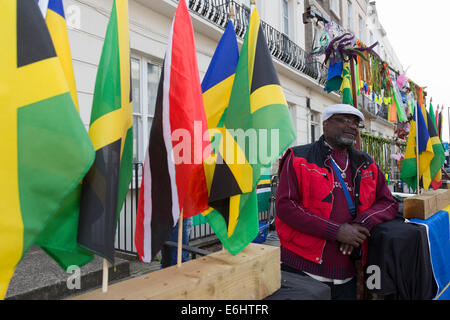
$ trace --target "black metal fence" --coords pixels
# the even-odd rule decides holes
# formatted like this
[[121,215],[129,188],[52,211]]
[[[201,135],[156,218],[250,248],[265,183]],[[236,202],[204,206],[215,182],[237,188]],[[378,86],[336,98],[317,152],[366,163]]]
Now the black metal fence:
[[[143,163],[134,163],[133,170],[133,178],[130,185],[130,189],[126,197],[123,208],[118,220],[116,233],[115,248],[116,250],[130,254],[137,254],[136,248],[134,244],[134,238],[136,223],[136,214],[137,210],[139,193],[142,176]],[[191,227],[190,241],[199,240],[200,245],[202,240],[214,235],[214,232],[208,223],[204,223]],[[270,221],[274,214],[274,206],[269,206],[269,210],[259,213],[259,217],[260,221]],[[272,192],[274,195],[276,188],[276,184],[272,188]]]

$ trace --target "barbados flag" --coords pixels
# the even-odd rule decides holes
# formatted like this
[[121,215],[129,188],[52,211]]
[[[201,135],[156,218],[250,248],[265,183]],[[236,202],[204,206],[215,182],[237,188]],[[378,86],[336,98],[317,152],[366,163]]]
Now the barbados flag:
[[205,169],[209,195],[210,210],[206,214],[206,219],[225,248],[232,254],[236,254],[243,250],[259,233],[258,206],[256,188],[261,176],[261,169],[269,166],[295,139],[295,132],[282,88],[269,51],[257,10],[255,8],[252,14],[238,61],[234,80],[228,105],[220,118],[213,146],[219,146],[212,162],[213,170]]
[[427,220],[411,219],[411,222],[423,225],[426,227],[427,234],[430,252],[430,257],[433,269],[433,274],[438,287],[436,297],[435,295],[434,300],[450,300],[450,251],[450,205],[435,214]]
[[0,0],[0,39],[2,39],[2,49],[0,53],[0,141],[2,152],[0,165],[0,300],[4,296],[16,266],[36,240],[48,222],[60,208],[62,204],[80,182],[92,164],[94,157],[94,150],[88,134],[76,110],[59,60],[43,17],[35,0]]

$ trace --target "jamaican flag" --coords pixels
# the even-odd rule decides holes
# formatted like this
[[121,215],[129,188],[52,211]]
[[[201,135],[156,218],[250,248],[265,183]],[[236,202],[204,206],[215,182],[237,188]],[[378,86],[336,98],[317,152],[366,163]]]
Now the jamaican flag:
[[345,104],[352,105],[353,107],[352,87],[351,82],[351,77],[350,66],[349,62],[344,62],[343,67],[342,76],[343,80],[341,86],[341,95],[342,103]]
[[96,80],[89,132],[96,154],[94,164],[83,181],[78,234],[78,243],[83,247],[107,259],[112,263],[114,262],[114,242],[117,220],[127,193],[132,175],[132,151],[133,137],[132,126],[133,122],[132,113],[130,70],[129,33],[128,20],[128,0],[116,0],[114,2],[107,30]]
[[[256,186],[260,179],[262,168],[270,166],[295,139],[295,132],[287,105],[267,44],[258,13],[254,8],[244,40],[237,66],[228,106],[221,117],[214,138],[218,144],[213,164],[205,167],[208,187],[210,208],[204,215],[220,240],[228,251],[233,254],[239,253],[257,236],[259,228]],[[209,107],[205,102],[205,108]]]
[[[59,264],[65,272],[70,265],[76,265],[80,267],[90,262],[94,258],[92,253],[79,247],[77,241],[78,224],[81,194],[81,184],[79,184],[66,199],[63,203],[60,209],[48,222],[45,228],[35,243],[40,247]],[[59,59],[69,87],[72,99],[78,110],[77,95],[69,43],[67,28],[62,0],[39,0],[38,4],[42,12],[49,30],[55,49],[57,55]]]
[[94,149],[84,126],[77,112],[47,27],[35,0],[0,0],[0,37],[2,44],[0,55],[0,140],[2,152],[0,163],[0,298],[4,297],[10,280],[18,263],[38,237],[47,223],[60,208],[64,200],[77,186],[92,164],[94,157]]

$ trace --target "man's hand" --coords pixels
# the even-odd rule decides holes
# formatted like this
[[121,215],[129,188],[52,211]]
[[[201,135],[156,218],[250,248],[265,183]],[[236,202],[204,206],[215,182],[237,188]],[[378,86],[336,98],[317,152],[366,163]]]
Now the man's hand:
[[354,248],[350,245],[346,244],[340,244],[340,251],[341,251],[343,255],[350,255],[352,252]]
[[343,224],[339,229],[337,235],[337,241],[343,244],[349,245],[355,248],[359,247],[370,235],[369,231],[364,227],[358,224]]

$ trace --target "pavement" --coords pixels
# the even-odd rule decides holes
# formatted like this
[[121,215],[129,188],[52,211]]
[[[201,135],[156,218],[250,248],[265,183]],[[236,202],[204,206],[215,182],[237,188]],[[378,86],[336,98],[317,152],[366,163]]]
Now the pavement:
[[[31,248],[16,268],[14,275],[10,282],[5,300],[58,300],[82,293],[89,290],[101,287],[103,274],[103,259],[97,256],[88,264],[80,268],[80,273],[79,289],[76,288],[76,281],[74,278],[75,273],[67,273],[39,247],[36,246]],[[154,269],[155,263],[149,264],[138,263],[138,261],[130,261],[118,255],[115,259],[115,268],[111,266],[108,273],[110,284],[138,274],[144,272],[149,272]]]
[[[62,268],[42,250],[38,246],[33,246],[18,265],[12,278],[6,295],[4,300],[59,300],[64,299],[102,287],[103,263],[103,259],[97,256],[88,264],[80,268],[80,274],[79,289],[75,288],[69,289],[77,284],[74,278],[74,274],[65,272]],[[140,262],[136,256],[122,253],[116,251],[115,267],[109,267],[109,284],[146,274],[160,269],[160,254],[150,263],[146,263]],[[275,231],[270,231],[264,244],[268,245],[279,246],[279,241]],[[221,249],[222,245],[216,243],[205,249],[213,252]]]

